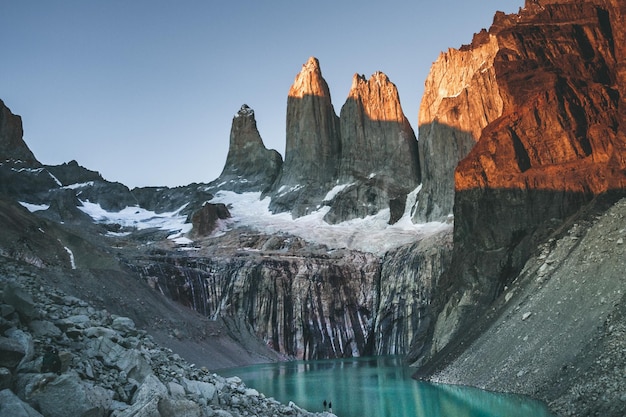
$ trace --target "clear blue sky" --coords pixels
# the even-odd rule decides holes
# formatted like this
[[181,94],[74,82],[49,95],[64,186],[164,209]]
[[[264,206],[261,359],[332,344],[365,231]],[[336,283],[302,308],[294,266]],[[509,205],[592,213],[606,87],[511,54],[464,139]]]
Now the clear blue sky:
[[310,56],[318,57],[337,115],[346,99],[354,72],[369,76],[380,69],[398,86],[404,111],[415,130],[424,81],[432,63],[442,51],[469,43],[474,33],[490,26],[495,11],[517,12],[524,0],[359,1],[335,1],[183,0],[179,1],[143,0],[0,0],[0,46],[3,56],[0,68],[0,97],[14,113],[23,116],[24,138],[41,163],[58,164],[74,159],[87,168],[99,171],[108,180],[121,182],[131,187],[153,185],[173,186],[213,180],[220,174],[227,154],[232,117],[244,102],[255,110],[258,128],[266,146],[284,154],[287,93],[299,70]]

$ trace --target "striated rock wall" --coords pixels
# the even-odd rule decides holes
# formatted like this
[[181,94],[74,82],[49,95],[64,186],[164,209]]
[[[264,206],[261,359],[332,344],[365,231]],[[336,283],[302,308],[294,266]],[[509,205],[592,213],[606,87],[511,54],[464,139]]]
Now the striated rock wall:
[[[153,257],[141,267],[141,273],[160,291],[175,300],[211,317],[232,317],[242,326],[248,326],[268,346],[286,356],[303,359],[314,359],[359,356],[372,353],[373,337],[374,295],[380,272],[378,258],[372,255],[348,251],[332,254],[285,254],[262,252],[258,255],[241,251],[239,256],[226,258],[187,258]],[[276,238],[264,241],[263,245],[274,245]]]
[[378,291],[378,309],[375,322],[376,355],[405,355],[410,353],[409,360],[414,360],[426,348],[428,328],[435,318],[431,305],[438,283],[439,278],[449,266],[452,253],[452,230],[449,229],[412,244],[404,246],[385,255],[382,263],[380,285]]
[[326,247],[307,244],[299,239],[287,236],[231,232],[217,239],[213,248],[192,256],[164,252],[128,261],[130,267],[137,272],[155,289],[168,297],[209,317],[232,321],[236,327],[253,333],[269,347],[288,357],[304,359],[316,359],[361,356],[375,354],[407,354],[412,346],[424,346],[428,325],[433,319],[430,305],[438,279],[450,262],[452,230],[449,229],[389,253],[383,259],[372,254],[346,250],[329,251]]

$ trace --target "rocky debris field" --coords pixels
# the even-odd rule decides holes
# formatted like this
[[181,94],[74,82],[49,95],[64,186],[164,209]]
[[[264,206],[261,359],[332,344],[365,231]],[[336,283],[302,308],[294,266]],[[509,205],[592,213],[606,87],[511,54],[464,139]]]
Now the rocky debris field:
[[496,301],[485,325],[486,330],[475,340],[470,342],[461,354],[431,379],[439,382],[470,385],[490,390],[521,393],[543,400],[558,416],[583,416],[624,417],[626,405],[626,199],[621,199],[607,209],[600,202],[558,229],[552,238],[539,247],[517,278]]
[[285,405],[248,387],[237,377],[225,378],[187,362],[170,349],[161,347],[143,330],[138,329],[130,318],[111,314],[106,310],[94,308],[84,301],[52,288],[29,271],[11,275],[3,274],[0,278],[0,417],[74,417],[87,416],[136,417],[285,416],[333,416],[328,413],[310,413],[292,403]]

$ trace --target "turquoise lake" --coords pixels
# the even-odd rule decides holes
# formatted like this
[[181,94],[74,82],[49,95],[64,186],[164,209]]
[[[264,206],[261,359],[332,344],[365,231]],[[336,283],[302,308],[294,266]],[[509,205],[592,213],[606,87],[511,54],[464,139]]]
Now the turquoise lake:
[[433,384],[417,381],[411,378],[412,370],[404,365],[400,357],[377,357],[334,360],[283,362],[250,366],[218,371],[223,376],[238,376],[249,386],[286,404],[292,401],[309,411],[323,411],[323,401],[332,402],[333,413],[340,417],[531,417],[553,417],[544,404],[522,396],[493,393],[473,388],[451,385]]

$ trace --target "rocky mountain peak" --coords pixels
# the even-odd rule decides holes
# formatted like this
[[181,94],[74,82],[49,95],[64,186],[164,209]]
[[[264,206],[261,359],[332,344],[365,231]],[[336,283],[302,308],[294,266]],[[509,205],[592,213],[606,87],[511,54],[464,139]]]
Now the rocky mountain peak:
[[377,71],[367,80],[364,75],[355,74],[353,77],[352,85],[348,95],[348,100],[354,100],[366,103],[364,109],[367,113],[368,118],[374,120],[402,122],[406,119],[401,109],[399,95],[396,87],[383,72]]
[[391,223],[395,222],[403,213],[406,195],[418,186],[420,178],[420,174],[417,142],[414,132],[402,110],[399,95],[396,87],[385,74],[379,71],[374,74],[367,80],[363,75],[354,74],[352,87],[340,114],[341,142],[341,158],[339,163],[338,184],[351,184],[337,194],[332,203],[331,209],[324,219],[333,223],[356,217],[362,217],[374,214],[385,208],[391,208]]
[[277,151],[266,149],[257,127],[254,110],[244,103],[233,118],[230,135],[229,149],[225,165],[221,174],[211,185],[224,189],[240,192],[249,191],[264,191],[274,182],[282,166],[282,157]]
[[323,77],[318,59],[314,57],[310,57],[306,63],[302,67],[301,71],[296,77],[294,82],[289,91],[289,97],[303,98],[306,95],[311,95],[330,98],[330,94],[328,86]]
[[6,161],[19,162],[24,165],[32,167],[37,167],[42,166],[23,140],[23,130],[21,117],[12,113],[10,109],[0,99],[0,163]]
[[289,91],[287,108],[285,161],[281,172],[270,192],[272,198],[270,209],[275,212],[291,211],[295,218],[317,209],[335,179],[341,147],[339,133],[339,119],[334,111],[328,86],[322,75],[318,60],[312,57],[304,64]]

